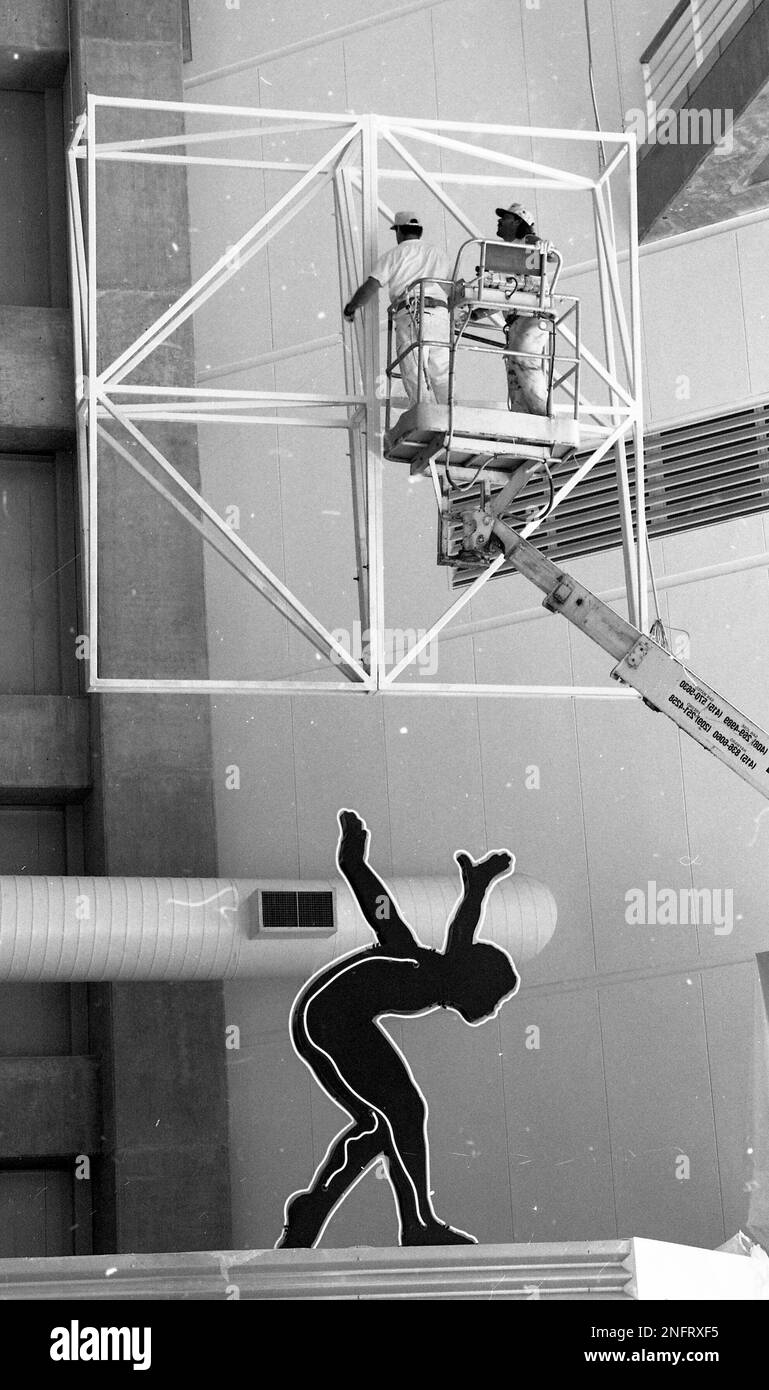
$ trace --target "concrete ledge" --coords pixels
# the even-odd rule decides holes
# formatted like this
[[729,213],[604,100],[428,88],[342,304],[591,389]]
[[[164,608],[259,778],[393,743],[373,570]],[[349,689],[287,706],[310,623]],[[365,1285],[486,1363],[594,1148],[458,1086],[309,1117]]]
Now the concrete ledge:
[[5,1159],[37,1160],[43,1158],[95,1154],[100,1144],[100,1125],[98,1099],[98,1070],[96,1061],[89,1057],[16,1057],[0,1059],[0,1151]]
[[24,1299],[153,1300],[311,1300],[453,1299],[491,1301],[543,1299],[624,1299],[632,1275],[631,1241],[580,1243],[431,1247],[400,1249],[358,1247],[351,1249],[220,1251],[181,1254],[115,1255],[44,1259],[40,1258],[0,1260],[0,1300]]
[[74,375],[70,310],[23,306],[0,306],[0,451],[45,451],[72,446],[74,435]]
[[351,1249],[216,1251],[173,1254],[134,1254],[0,1260],[0,1299],[135,1300],[325,1300],[364,1301],[377,1300],[547,1301],[558,1300],[603,1301],[633,1300],[750,1301],[766,1299],[767,1280],[760,1261],[737,1255],[635,1238],[630,1240],[412,1248],[402,1249],[356,1247]]
[[5,41],[0,48],[0,87],[6,89],[42,89],[61,85],[66,71],[68,57],[67,5],[60,0],[0,0],[0,33]]
[[68,61],[67,50],[54,48],[14,47],[3,45],[0,49],[0,87],[4,90],[41,90],[60,87],[63,83]]
[[0,695],[0,803],[16,803],[76,801],[86,796],[91,784],[88,744],[89,708],[87,698],[51,695]]

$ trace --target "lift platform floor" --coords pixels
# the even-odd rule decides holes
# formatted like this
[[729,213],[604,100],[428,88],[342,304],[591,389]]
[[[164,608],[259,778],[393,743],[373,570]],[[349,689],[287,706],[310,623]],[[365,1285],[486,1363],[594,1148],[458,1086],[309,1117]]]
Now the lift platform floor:
[[[559,459],[580,444],[579,422],[569,417],[538,416],[505,410],[455,406],[452,420],[447,406],[428,403],[413,406],[400,417],[385,438],[384,456],[387,460],[409,462],[413,474],[427,471],[431,459],[441,452],[449,455],[440,460],[454,466],[471,466],[479,454],[492,455],[497,469],[507,459],[511,469],[525,459]],[[446,451],[450,433],[451,449]]]

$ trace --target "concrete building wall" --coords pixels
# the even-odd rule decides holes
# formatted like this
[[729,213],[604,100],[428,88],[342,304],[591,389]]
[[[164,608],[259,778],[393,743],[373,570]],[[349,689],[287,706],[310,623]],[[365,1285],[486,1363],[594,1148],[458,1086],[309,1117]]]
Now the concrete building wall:
[[[207,702],[82,699],[77,651],[82,648],[73,478],[74,379],[66,285],[64,140],[89,91],[174,97],[181,93],[181,11],[177,0],[131,8],[101,0],[30,0],[29,5],[0,4],[0,80],[4,117],[0,149],[6,176],[6,207],[0,225],[4,269],[0,299],[0,466],[3,587],[6,596],[0,702],[4,718],[0,762],[4,872],[41,873],[94,871],[210,873],[216,868]],[[0,1158],[17,1166],[4,1175],[0,1244],[5,1254],[225,1247],[230,1243],[222,993],[216,985],[40,990],[3,988]],[[135,670],[149,649],[172,673],[191,654],[204,670],[206,637],[200,544],[144,506],[144,530],[130,520],[134,496],[125,473],[114,469],[102,476],[105,645]],[[137,333],[152,302],[176,292],[189,279],[187,211],[183,177],[168,182],[161,199],[151,179],[125,180],[107,169],[98,188],[108,214],[99,235],[100,363]],[[152,243],[156,208],[171,198],[181,213],[176,253]],[[198,478],[194,435],[171,430],[163,443],[178,451],[186,476]],[[86,1154],[94,1165],[88,1181],[74,1181],[74,1155]],[[169,381],[179,369],[179,352],[160,367]],[[170,626],[152,647],[157,611]]]
[[[74,637],[78,628],[71,411],[71,338],[67,302],[62,163],[61,82],[65,61],[60,28],[41,7],[0,6],[0,147],[5,193],[0,224],[2,271],[0,275],[0,456],[2,615],[0,783],[0,870],[33,874],[76,873],[82,866],[82,801],[90,789],[87,703],[80,697]],[[74,1097],[67,1078],[80,1065],[78,1027],[83,1015],[84,995],[67,987],[25,989],[0,988],[0,1155],[0,1249],[9,1254],[60,1254],[91,1250],[91,1205],[66,1156],[79,1148],[85,1132],[75,1135],[66,1111],[79,1110],[79,1120],[96,1117],[95,1095]],[[60,1100],[58,1124],[52,1114]]]
[[[750,1140],[752,952],[766,946],[764,829],[754,794],[642,706],[599,702],[216,696],[213,702],[214,777],[221,872],[330,873],[338,806],[355,805],[373,828],[375,861],[383,872],[429,872],[448,867],[452,850],[509,844],[521,868],[548,883],[559,904],[559,924],[550,946],[528,967],[521,993],[496,1022],[470,1035],[449,1015],[391,1024],[430,1101],[438,1212],[488,1240],[585,1238],[632,1233],[716,1246],[745,1216]],[[290,109],[346,110],[592,128],[582,7],[567,0],[509,6],[501,0],[446,0],[387,23],[362,25],[382,10],[378,0],[296,8],[193,3],[188,99]],[[653,253],[642,262],[648,424],[734,406],[765,390],[765,320],[759,269],[767,251],[767,223],[756,223]],[[354,615],[347,464],[337,439],[242,429],[201,437],[201,478],[218,504],[240,506],[244,532],[287,582],[344,626]],[[285,1197],[306,1180],[341,1120],[291,1051],[286,1025],[291,991],[238,985],[226,989],[227,1020],[241,1029],[241,1050],[229,1058],[234,1232],[237,1244],[272,1243]],[[691,635],[691,667],[761,722],[769,718],[759,633],[768,615],[765,521],[755,516],[653,543],[655,572],[668,577],[698,566],[761,556],[755,568],[672,588],[661,595],[662,617]],[[196,327],[200,371],[337,329],[340,304],[327,207],[319,201],[312,219],[293,228]],[[608,661],[585,638],[549,616],[446,642],[439,647],[439,679],[608,684]],[[389,465],[385,478],[388,601],[396,624],[422,627],[448,604],[447,578],[435,565],[432,496]],[[273,674],[312,670],[313,656],[253,603],[236,608],[231,582],[211,562],[207,570],[210,646],[231,672]],[[591,5],[597,99],[603,125],[617,129],[628,109],[643,105],[639,55],[671,7],[660,3]],[[193,267],[201,271],[287,181],[192,180]],[[670,888],[710,887],[734,892],[731,927],[627,923],[625,894],[652,881]],[[387,1185],[370,1173],[333,1220],[325,1243],[392,1242],[395,1226]],[[325,389],[342,378],[339,357],[331,350],[265,371],[223,373],[215,384]],[[585,212],[556,195],[525,195],[572,266],[592,255],[592,230]],[[468,619],[529,610],[539,599],[521,578],[489,586]],[[622,583],[621,557],[612,553],[572,563],[573,573],[598,592]],[[595,283],[584,273],[568,285],[585,300],[586,333],[597,331]],[[465,206],[493,234],[494,189]],[[455,245],[459,231],[431,212],[425,234]],[[393,188],[392,207],[414,204],[414,184]],[[354,33],[316,44],[318,34],[361,21]],[[260,53],[261,62],[228,75],[219,70]],[[530,1026],[539,1028],[540,1047],[526,1046]],[[498,196],[521,196],[502,179]]]
[[[92,991],[91,1044],[102,1062],[106,1132],[97,1203],[97,1238],[102,1248],[145,1250],[220,1245],[228,1239],[226,1135],[221,1077],[221,993],[216,985],[97,987]],[[90,808],[89,866],[98,872],[210,874],[215,864],[208,708],[201,700],[111,697],[94,700],[94,796]],[[169,675],[191,654],[198,669],[205,668],[204,605],[200,543],[139,492],[133,473],[105,463],[101,496],[106,530],[102,534],[102,619],[106,657],[115,652],[126,673],[140,671],[148,648]],[[96,193],[104,213],[97,229],[99,365],[104,366],[144,327],[156,304],[164,305],[189,280],[184,177],[163,180],[163,200],[151,175],[107,166],[101,171]],[[166,0],[133,9],[92,0],[75,0],[70,9],[72,60],[70,76],[73,110],[82,110],[86,93],[177,98],[181,91],[181,14],[179,4]],[[190,481],[198,478],[194,435],[168,427],[161,437]],[[160,203],[175,210],[180,228],[176,254],[154,237]],[[184,370],[190,343],[182,344],[175,357],[150,367],[148,380],[175,380]],[[155,614],[159,608],[168,622],[162,636],[155,636]],[[97,133],[108,139],[112,120],[108,112]]]

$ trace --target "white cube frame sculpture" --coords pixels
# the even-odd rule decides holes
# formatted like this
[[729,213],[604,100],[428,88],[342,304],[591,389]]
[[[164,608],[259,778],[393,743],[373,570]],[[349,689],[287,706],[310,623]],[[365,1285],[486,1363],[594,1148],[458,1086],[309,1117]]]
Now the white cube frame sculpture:
[[[483,235],[446,189],[476,186],[499,187],[500,176],[477,170],[494,164],[516,188],[588,194],[592,201],[604,337],[603,351],[581,350],[581,358],[602,381],[609,404],[595,405],[578,392],[578,415],[594,446],[576,473],[554,494],[556,507],[610,450],[615,447],[628,612],[632,623],[647,631],[647,544],[645,528],[640,299],[637,223],[635,135],[362,115],[286,111],[90,95],[68,148],[70,262],[73,287],[78,457],[84,551],[89,690],[129,692],[270,691],[416,695],[567,696],[637,699],[635,692],[614,687],[484,685],[401,680],[402,675],[478,593],[505,561],[501,554],[388,669],[385,656],[379,312],[375,301],[339,335],[345,378],[336,395],[213,389],[199,385],[163,387],[125,383],[125,378],[310,203],[321,187],[333,186],[337,228],[341,305],[378,259],[378,220],[393,221],[385,196],[388,180],[412,180],[452,216],[469,238]],[[99,674],[98,474],[100,445],[107,444],[172,504],[207,541],[211,539],[199,517],[111,436],[109,423],[121,426],[215,530],[219,551],[234,549],[250,583],[338,667],[340,680],[116,679]],[[220,157],[205,150],[226,134],[220,130],[98,143],[97,114],[105,108],[236,120],[237,135],[267,136],[276,132],[329,131],[329,149],[313,164],[290,164],[297,181],[128,347],[100,371],[97,367],[96,174],[100,160],[255,169],[277,168],[270,161]],[[340,462],[349,447],[361,622],[371,639],[368,660],[357,659],[242,540],[143,433],[142,421],[233,422],[322,427],[341,430]],[[493,147],[495,139],[508,137],[590,143],[602,149],[601,172],[594,178],[513,156]],[[623,178],[628,212],[629,304],[624,303],[615,242],[612,187]],[[423,153],[446,151],[468,167],[448,174],[426,167]],[[626,441],[633,437],[636,515],[631,510]],[[300,355],[332,341],[326,337],[271,356]],[[625,372],[620,378],[615,331]],[[526,537],[539,525],[533,520],[521,532]],[[362,208],[362,227],[358,229],[357,197]],[[379,164],[383,147],[390,163]]]

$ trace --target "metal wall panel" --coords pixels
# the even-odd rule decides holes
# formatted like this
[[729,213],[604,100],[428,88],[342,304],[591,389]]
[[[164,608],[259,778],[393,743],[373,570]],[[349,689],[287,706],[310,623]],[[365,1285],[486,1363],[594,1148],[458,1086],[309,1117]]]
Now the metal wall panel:
[[[748,356],[743,319],[741,289],[735,236],[705,238],[641,258],[640,267],[648,355],[649,388],[648,414],[654,419],[669,419],[719,407],[728,408],[749,394]],[[717,298],[711,292],[717,286]]]
[[683,973],[634,984],[606,986],[600,990],[603,1048],[613,1157],[618,1229],[646,1237],[714,1248],[724,1240],[711,1089],[709,1077],[700,975]]
[[527,996],[525,979],[519,995],[500,1013],[510,1174],[513,1195],[514,1239],[518,1241],[551,1239],[557,1230],[561,1239],[606,1238],[615,1236],[615,1213],[606,1098],[597,997],[594,990],[548,995],[538,990]]
[[702,977],[708,1052],[710,1059],[713,1102],[718,1151],[718,1170],[727,1240],[747,1222],[753,1168],[756,1110],[766,1117],[769,1098],[756,1093],[755,1046],[755,1005],[759,984],[755,962],[746,962],[704,972]]

